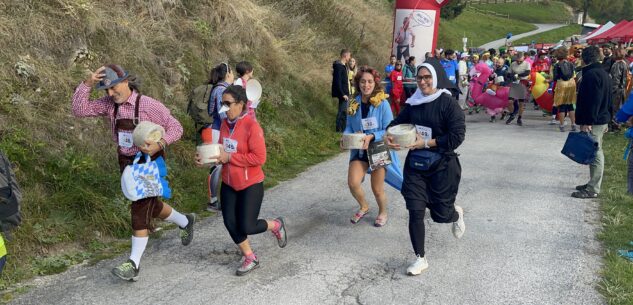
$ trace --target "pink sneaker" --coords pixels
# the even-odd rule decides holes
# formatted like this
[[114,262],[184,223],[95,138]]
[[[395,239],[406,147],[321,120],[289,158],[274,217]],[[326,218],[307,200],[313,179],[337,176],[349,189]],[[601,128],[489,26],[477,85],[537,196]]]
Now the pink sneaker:
[[259,263],[255,255],[254,254],[251,258],[244,256],[243,255],[243,260],[241,266],[237,269],[236,274],[238,276],[242,276],[248,273],[252,270],[256,269],[259,265]]

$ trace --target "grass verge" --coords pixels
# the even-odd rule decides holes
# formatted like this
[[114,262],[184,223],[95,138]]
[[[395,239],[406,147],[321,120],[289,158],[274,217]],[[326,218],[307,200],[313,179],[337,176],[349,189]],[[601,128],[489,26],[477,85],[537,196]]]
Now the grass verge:
[[438,46],[444,48],[450,48],[460,50],[463,48],[462,37],[468,37],[468,47],[477,47],[486,43],[503,38],[509,32],[517,34],[535,30],[536,26],[522,21],[502,18],[475,12],[467,9],[463,13],[453,20],[441,20],[438,38]]
[[563,27],[545,32],[522,38],[518,40],[513,42],[514,45],[531,44],[533,40],[536,43],[557,43],[557,42],[573,35],[580,34],[582,27],[581,25],[573,24]]
[[601,196],[602,224],[603,228],[599,236],[604,248],[604,254],[603,279],[599,286],[600,291],[605,297],[609,305],[633,305],[633,263],[622,258],[617,255],[617,249],[633,249],[629,242],[633,241],[633,196],[627,194],[627,165],[623,157],[624,150],[628,142],[619,132],[618,134],[605,134],[604,141],[605,165]]
[[565,3],[554,1],[544,1],[536,3],[510,3],[488,4],[477,5],[476,8],[483,10],[497,12],[497,13],[509,15],[509,19],[522,21],[532,23],[566,23],[572,19],[572,16],[566,8]]

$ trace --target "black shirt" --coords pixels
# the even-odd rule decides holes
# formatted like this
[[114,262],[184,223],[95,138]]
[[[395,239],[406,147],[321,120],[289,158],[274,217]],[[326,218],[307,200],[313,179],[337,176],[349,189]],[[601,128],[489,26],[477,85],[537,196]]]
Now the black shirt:
[[361,118],[363,119],[367,118],[370,108],[370,104],[368,103],[361,102]]

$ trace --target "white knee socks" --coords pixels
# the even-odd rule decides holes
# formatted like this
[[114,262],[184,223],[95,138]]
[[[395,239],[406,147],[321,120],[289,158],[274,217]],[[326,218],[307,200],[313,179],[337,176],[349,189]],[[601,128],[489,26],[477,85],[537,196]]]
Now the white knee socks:
[[143,255],[145,249],[148,242],[148,237],[138,237],[132,236],[132,246],[131,253],[129,259],[135,262],[137,269],[138,267],[139,269],[141,256]]
[[174,209],[172,207],[172,211],[171,213],[165,220],[176,224],[181,228],[185,228],[188,224],[188,220],[185,215],[182,214],[178,212]]

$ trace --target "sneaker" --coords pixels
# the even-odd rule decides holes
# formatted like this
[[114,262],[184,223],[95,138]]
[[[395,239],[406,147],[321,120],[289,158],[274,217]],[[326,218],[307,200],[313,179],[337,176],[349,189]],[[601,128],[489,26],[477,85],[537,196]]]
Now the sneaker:
[[590,199],[597,198],[598,196],[598,194],[587,190],[588,189],[584,189],[573,193],[572,194],[571,196],[575,198],[586,199]]
[[559,128],[560,132],[565,132],[565,127],[562,125],[560,125]]
[[274,219],[280,223],[280,226],[278,230],[273,230],[271,231],[273,235],[277,238],[279,248],[283,248],[286,246],[287,242],[287,237],[284,220],[283,217],[278,217],[280,218]]
[[506,116],[508,113],[507,111],[503,111],[501,115],[500,120],[504,120]]
[[515,119],[515,115],[511,114],[510,114],[509,118],[506,120],[506,124],[508,125],[512,123],[511,122]]
[[184,228],[179,228],[181,229],[180,233],[181,241],[184,246],[186,246],[190,244],[192,240],[194,235],[194,231],[193,227],[195,222],[196,215],[193,213],[185,215],[187,216],[188,222],[187,226]]
[[558,121],[556,119],[552,119],[548,124],[549,125],[554,125],[558,124]]
[[258,258],[253,259],[243,256],[241,265],[236,271],[236,275],[238,276],[242,276],[259,267],[259,263],[257,259]]
[[517,124],[518,126],[522,126],[523,125],[522,123],[522,119],[520,115],[517,120]]
[[429,268],[427,260],[425,257],[421,257],[417,255],[416,259],[413,263],[408,266],[407,271],[407,275],[413,276],[421,274],[424,271]]
[[576,132],[578,127],[577,126],[579,125],[573,124],[572,125],[571,130],[572,132]]
[[491,117],[489,121],[489,122],[493,123],[496,122],[496,116],[491,116]]
[[131,281],[137,281],[138,276],[139,272],[140,269],[136,267],[136,265],[133,260],[128,259],[126,262],[112,269],[112,273],[116,276],[124,280]]
[[466,229],[464,219],[464,213],[463,208],[459,206],[455,206],[455,210],[459,215],[459,217],[457,221],[453,222],[452,227],[452,232],[455,238],[460,239],[463,235]]
[[210,202],[207,203],[206,211],[213,212],[219,212],[221,209],[220,203],[217,199],[217,197],[213,197]]
[[582,185],[579,185],[574,188],[579,191],[584,190],[589,186],[586,184]]

